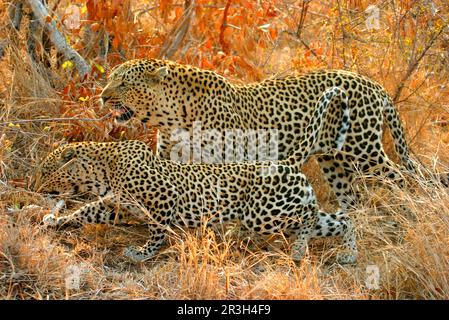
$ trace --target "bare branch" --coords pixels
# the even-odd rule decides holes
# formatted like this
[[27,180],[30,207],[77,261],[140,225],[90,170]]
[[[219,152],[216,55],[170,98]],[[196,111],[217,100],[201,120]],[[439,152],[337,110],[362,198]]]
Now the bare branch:
[[224,33],[227,26],[228,26],[227,21],[227,19],[229,8],[231,4],[231,0],[227,0],[227,2],[224,10],[222,23],[220,28],[219,41],[220,44],[224,53],[227,54],[231,53],[230,52],[229,44],[225,41],[224,37]]
[[300,19],[300,21],[299,21],[296,33],[296,37],[299,39],[301,38],[301,34],[303,27],[305,19],[308,9],[310,0],[303,0],[302,5]]
[[9,9],[8,8],[10,21],[11,22],[11,26],[17,31],[19,31],[22,18],[22,13],[23,3],[20,1],[16,1],[16,3],[11,3]]
[[410,62],[408,69],[406,73],[400,82],[393,97],[393,101],[396,103],[398,100],[400,96],[405,85],[405,84],[412,75],[419,65],[419,64],[424,57],[428,51],[433,45],[435,42],[445,29],[446,28],[441,28],[441,30],[435,34],[427,44],[418,57]]
[[10,3],[8,9],[8,13],[9,19],[8,28],[11,34],[10,39],[4,39],[0,40],[0,60],[4,56],[6,47],[11,43],[9,42],[17,43],[18,39],[17,38],[17,33],[19,32],[23,14],[22,11],[23,7],[23,3],[19,0]]
[[179,23],[176,24],[170,33],[171,34],[170,39],[163,47],[160,52],[159,57],[166,59],[170,59],[174,54],[177,50],[179,46],[186,36],[189,29],[193,14],[195,5],[195,1],[186,0],[185,5],[185,11],[182,17],[180,18]]
[[38,58],[36,50],[37,43],[37,39],[36,39],[39,35],[40,24],[35,15],[33,11],[29,15],[29,25],[27,33],[27,51],[32,60],[32,61],[37,62]]
[[47,9],[40,0],[27,0],[34,14],[41,24],[47,31],[51,41],[55,45],[56,49],[64,55],[66,60],[69,60],[73,62],[81,78],[87,75],[90,69],[88,63],[71,47],[67,43],[64,37],[58,29],[56,23],[49,14]]

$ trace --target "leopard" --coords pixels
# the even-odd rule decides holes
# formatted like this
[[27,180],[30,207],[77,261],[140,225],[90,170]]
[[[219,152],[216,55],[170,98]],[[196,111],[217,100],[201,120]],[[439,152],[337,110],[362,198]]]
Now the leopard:
[[[353,207],[359,201],[357,193],[353,187],[360,175],[381,175],[404,185],[404,173],[417,173],[418,162],[411,158],[402,123],[391,98],[381,85],[367,77],[353,72],[338,69],[312,71],[299,75],[290,75],[247,84],[233,82],[215,72],[167,60],[149,59],[137,59],[124,62],[112,70],[100,95],[100,101],[104,108],[114,111],[117,122],[125,125],[132,119],[137,119],[146,126],[158,128],[158,151],[161,157],[170,158],[177,141],[173,141],[173,131],[183,129],[193,137],[196,123],[200,123],[203,130],[216,130],[221,135],[230,130],[249,130],[263,131],[276,130],[277,159],[286,159],[295,149],[294,141],[310,139],[310,134],[306,129],[314,114],[315,104],[322,92],[329,88],[338,87],[347,92],[350,110],[350,126],[343,148],[331,154],[315,154],[316,158],[326,181],[335,195],[340,207],[346,209]],[[338,107],[338,102],[331,102],[336,104],[326,116],[324,128],[317,141],[317,145],[325,145],[334,140],[338,129],[338,119],[342,112]],[[397,165],[387,156],[382,141],[384,130],[384,121],[389,128],[401,164]],[[207,142],[202,140],[193,152],[201,153]],[[186,162],[203,162],[203,157],[187,157]],[[226,156],[220,156],[218,162]]]
[[294,261],[301,261],[307,251],[309,240],[328,237],[341,237],[343,250],[337,254],[337,262],[343,264],[356,263],[357,249],[354,226],[350,218],[343,209],[330,213],[320,210],[312,186],[301,171],[301,166],[310,153],[334,150],[334,143],[329,143],[316,149],[316,142],[323,127],[323,117],[335,100],[339,101],[339,108],[343,111],[336,137],[337,149],[341,147],[349,129],[349,111],[347,94],[338,87],[327,89],[318,101],[314,114],[307,128],[311,139],[298,141],[297,148],[288,159],[280,161],[252,161],[225,163],[185,163],[162,158],[141,140],[129,140],[114,142],[75,142],[58,147],[43,160],[36,173],[36,188],[38,192],[53,195],[87,195],[90,201],[70,214],[57,216],[53,212],[44,216],[43,223],[48,227],[81,226],[87,224],[111,224],[120,223],[131,217],[145,218],[148,226],[148,241],[142,246],[129,246],[124,251],[124,256],[135,262],[145,261],[156,255],[167,237],[168,227],[173,231],[175,226],[197,228],[207,220],[207,226],[223,225],[237,221],[250,233],[262,236],[281,234],[288,238],[295,238],[291,247],[291,256]]

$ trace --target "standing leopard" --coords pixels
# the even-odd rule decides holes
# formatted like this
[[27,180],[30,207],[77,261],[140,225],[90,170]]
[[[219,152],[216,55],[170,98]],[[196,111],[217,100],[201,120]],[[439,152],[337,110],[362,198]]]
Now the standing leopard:
[[[121,110],[117,121],[126,121],[134,117],[151,126],[157,127],[159,131],[160,145],[159,152],[162,157],[169,158],[171,149],[175,143],[171,139],[171,135],[175,129],[186,129],[192,134],[195,123],[201,123],[201,129],[214,129],[223,134],[227,130],[278,130],[277,142],[279,159],[286,159],[295,147],[294,141],[310,139],[310,133],[305,129],[314,116],[315,105],[322,92],[334,86],[340,87],[348,93],[351,120],[347,138],[342,150],[333,154],[320,154],[317,161],[343,209],[354,203],[356,197],[351,189],[356,173],[367,173],[384,174],[390,178],[400,180],[402,176],[387,156],[382,145],[383,123],[386,122],[392,134],[395,148],[404,167],[411,172],[416,172],[416,164],[409,158],[409,151],[399,117],[390,97],[381,85],[363,76],[343,70],[315,71],[304,75],[273,79],[247,85],[233,84],[223,77],[214,72],[172,62],[153,59],[140,59],[125,62],[112,71],[101,94],[101,100],[105,108]],[[317,142],[319,146],[325,145],[336,136],[337,120],[341,113],[337,106],[326,117],[324,128]]]
[[[105,143],[87,142],[73,143],[58,148],[47,156],[36,173],[36,186],[38,191],[53,194],[89,194],[100,198],[85,205],[69,215],[57,217],[50,213],[44,217],[44,223],[50,226],[77,225],[92,223],[116,223],[130,215],[147,215],[149,231],[149,241],[142,247],[130,247],[125,250],[125,255],[134,261],[142,261],[153,257],[162,245],[166,234],[166,228],[171,225],[185,225],[189,227],[197,227],[206,219],[209,225],[237,220],[246,228],[253,232],[264,235],[270,235],[281,232],[286,236],[296,236],[292,249],[293,260],[300,260],[305,253],[309,239],[332,236],[342,236],[345,251],[338,256],[339,263],[353,263],[357,255],[354,231],[350,218],[342,210],[329,214],[319,210],[313,190],[300,168],[304,161],[313,150],[324,123],[323,116],[333,101],[337,101],[342,111],[335,140],[343,142],[349,127],[349,115],[348,100],[344,91],[338,88],[332,88],[323,93],[306,128],[310,135],[310,139],[298,142],[295,151],[287,160],[276,162],[251,162],[220,164],[185,164],[160,158],[141,141],[130,141]],[[333,148],[333,144],[322,146],[323,152],[328,152]]]

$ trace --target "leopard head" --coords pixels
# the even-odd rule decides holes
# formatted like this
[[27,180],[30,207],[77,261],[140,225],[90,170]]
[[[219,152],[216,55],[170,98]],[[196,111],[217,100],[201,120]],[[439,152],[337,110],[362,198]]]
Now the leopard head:
[[113,70],[108,79],[107,84],[101,93],[100,98],[104,108],[115,110],[118,114],[115,119],[119,122],[126,122],[134,117],[153,126],[157,126],[161,118],[166,117],[171,117],[175,118],[176,110],[170,111],[175,104],[167,98],[167,90],[169,79],[169,74],[174,72],[170,66],[170,63],[158,60],[145,60],[132,60],[124,63]]
[[37,192],[46,193],[52,195],[79,195],[83,196],[96,195],[105,195],[109,189],[106,169],[100,169],[106,166],[99,166],[97,163],[101,157],[99,157],[94,144],[83,142],[85,143],[74,143],[59,147],[48,155],[41,163],[34,177],[34,188]]

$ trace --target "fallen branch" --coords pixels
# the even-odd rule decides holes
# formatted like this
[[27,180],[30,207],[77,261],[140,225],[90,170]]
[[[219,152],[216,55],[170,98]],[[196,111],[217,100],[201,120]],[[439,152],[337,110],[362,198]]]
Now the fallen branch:
[[64,37],[58,29],[55,20],[49,15],[48,10],[43,4],[40,0],[29,0],[27,1],[33,12],[36,18],[39,22],[46,30],[49,36],[51,41],[55,46],[58,52],[62,53],[66,60],[73,62],[82,80],[89,72],[90,68],[88,64],[72,47],[68,45]]

